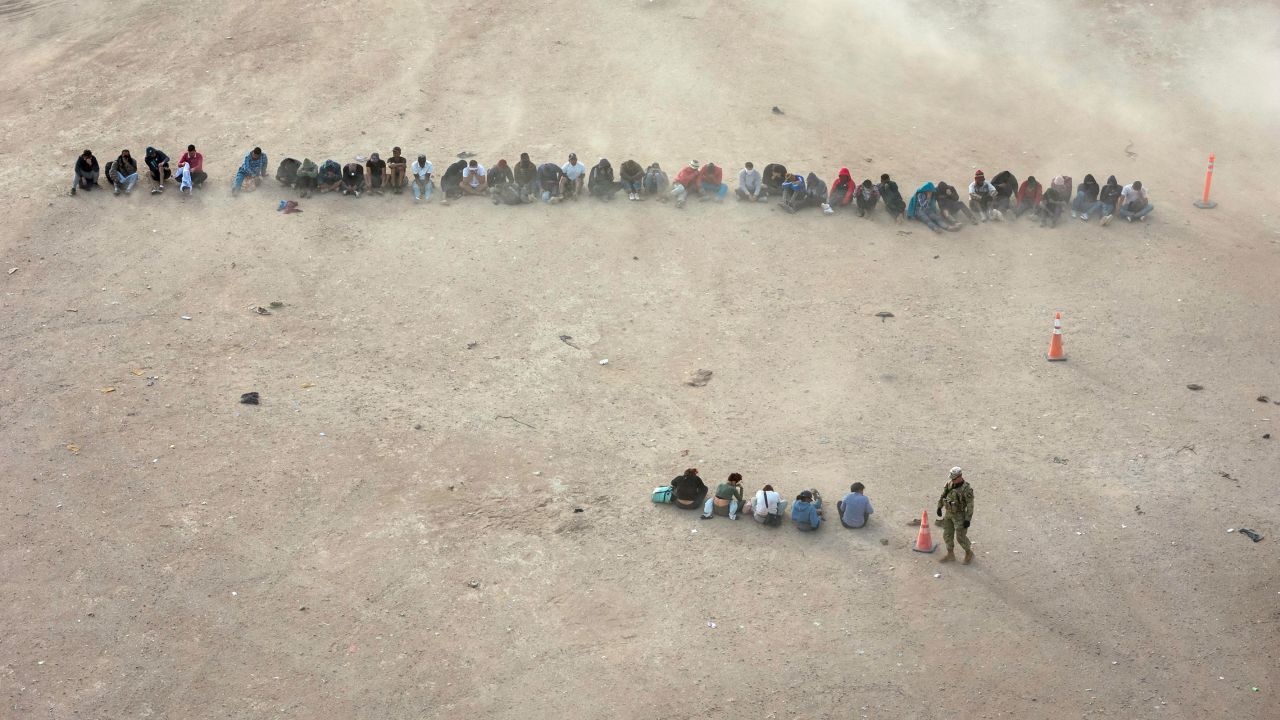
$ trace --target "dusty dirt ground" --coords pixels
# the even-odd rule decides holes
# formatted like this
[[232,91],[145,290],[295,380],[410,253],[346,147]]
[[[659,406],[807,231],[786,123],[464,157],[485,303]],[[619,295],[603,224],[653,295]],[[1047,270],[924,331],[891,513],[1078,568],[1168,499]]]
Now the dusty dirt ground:
[[[0,444],[0,718],[1258,718],[1278,716],[1280,417],[1278,371],[1280,224],[1274,212],[1280,13],[1271,2],[852,3],[650,2],[26,2],[0,1],[3,242]],[[232,200],[229,179],[245,150],[340,161],[397,144],[444,167],[461,149],[496,158],[656,160],[672,171],[691,156],[728,166],[776,161],[831,177],[845,164],[860,178],[890,171],[906,193],[927,179],[966,183],[973,172],[1143,178],[1157,208],[1149,224],[1039,228],[1026,221],[934,237],[921,227],[757,206],[612,202],[506,208],[478,200],[414,208],[408,196],[304,199],[302,215],[277,215],[278,186]],[[798,534],[651,505],[648,492],[691,464],[713,483],[738,470],[751,493],[768,481],[788,496],[814,485],[833,503],[852,480],[865,482],[877,511],[868,530]],[[66,194],[74,155],[89,146],[105,161],[153,143],[176,157],[189,141],[202,147],[212,186],[195,198]],[[933,507],[950,465],[962,465],[976,490],[975,565],[947,566],[909,550],[912,518]],[[1193,210],[1208,152],[1217,152],[1216,211]],[[1064,310],[1067,363],[1044,362],[1054,309]],[[682,384],[699,367],[715,371],[706,388]],[[1267,536],[1257,545],[1226,529],[1243,526]],[[273,300],[286,305],[265,318],[248,310]]]

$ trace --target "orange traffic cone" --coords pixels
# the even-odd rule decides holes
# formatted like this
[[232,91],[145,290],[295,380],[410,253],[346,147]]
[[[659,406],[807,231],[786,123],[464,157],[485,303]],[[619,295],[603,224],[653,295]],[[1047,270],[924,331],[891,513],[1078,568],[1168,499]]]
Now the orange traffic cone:
[[936,550],[936,546],[934,545],[929,527],[929,518],[928,511],[923,511],[920,529],[915,543],[912,549],[915,551],[925,553],[931,553]]
[[1048,361],[1063,361],[1067,360],[1063,347],[1061,324],[1061,312],[1055,312],[1054,328],[1049,349],[1045,356]]

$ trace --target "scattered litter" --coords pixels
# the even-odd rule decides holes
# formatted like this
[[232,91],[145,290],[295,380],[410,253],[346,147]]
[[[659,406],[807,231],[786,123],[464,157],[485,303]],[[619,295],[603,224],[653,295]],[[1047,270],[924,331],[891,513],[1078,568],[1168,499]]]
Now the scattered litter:
[[7,271],[9,275],[11,275],[17,272],[19,268],[17,267],[12,267]]
[[240,403],[254,405],[258,405],[260,399],[258,391],[253,391],[242,394],[240,398]]
[[712,377],[713,371],[705,369],[699,369],[684,383],[688,386],[695,387],[703,387],[707,385]]
[[532,429],[536,429],[535,427],[527,423],[520,420],[513,416],[505,416],[499,415],[494,417],[497,419],[508,419]]
[[314,387],[314,383],[308,382],[304,382],[299,386],[303,389],[309,389],[313,387]]
[[1198,384],[1193,383],[1185,386],[1189,389],[1195,391],[1203,390],[1203,386]]
[[1065,458],[1063,458],[1056,456],[1052,457],[1052,462],[1059,464],[1065,464],[1069,461]]
[[887,538],[881,538],[879,542],[880,542],[881,545],[886,545],[886,547],[889,543],[889,542]]
[[280,200],[277,211],[287,215],[302,212],[297,201],[293,200]]
[[563,334],[559,336],[559,339],[567,345],[576,349],[581,349],[572,342],[573,337],[569,335],[563,335]]
[[717,628],[717,624],[715,622],[711,621],[707,621],[706,626],[713,629]]
[[476,156],[476,153],[469,151],[465,150],[457,154],[458,159],[466,159],[471,158]]
[[785,115],[785,112],[775,105],[771,108],[771,112],[776,115]]
[[254,312],[260,315],[269,315],[273,314],[266,308],[261,306],[256,306],[252,308]]
[[65,444],[65,448],[73,454],[78,454],[80,451],[80,447],[75,444]]
[[1240,479],[1232,477],[1230,473],[1223,471],[1219,471],[1218,474],[1222,478],[1230,480],[1237,483]]
[[1229,528],[1225,531],[1228,533],[1232,533],[1236,530],[1233,528]]
[[936,573],[932,576],[936,579],[941,577],[941,573]]
[[1140,505],[1135,505],[1135,510],[1136,514],[1140,515],[1144,515],[1145,514],[1143,510],[1141,509]]
[[1252,540],[1255,543],[1259,542],[1265,538],[1253,530],[1246,528],[1240,528],[1238,532]]
[[474,589],[479,589],[481,586],[481,581],[472,579],[474,580],[468,580],[467,585],[468,587]]
[[115,387],[105,387],[103,388],[99,388],[99,392],[105,394],[115,392]]
[[1256,398],[1257,402],[1266,403],[1270,402],[1270,398],[1265,395],[1261,395]]
[[886,311],[880,311],[874,316],[881,318],[882,323],[886,321],[888,317],[889,318],[896,317],[893,313]]
[[470,350],[476,348],[479,344],[477,341],[468,342],[465,349]]
[[1264,433],[1262,436],[1263,439],[1269,439],[1271,438],[1271,434],[1269,433]]
[[137,376],[141,376],[146,372],[142,369],[135,369],[130,371],[132,375]]
[[581,508],[574,508],[573,512],[576,513],[583,513],[585,509]]
[[189,321],[190,320],[192,320],[192,316],[187,315],[183,315],[182,317],[181,315],[181,319]]
[[607,359],[601,359],[598,364],[603,366],[604,365],[608,365],[610,361],[606,358]]
[[908,526],[918,526],[922,523],[920,518],[914,518],[905,524]]
[[281,301],[272,301],[268,304],[270,308],[277,309],[284,307],[285,303]]

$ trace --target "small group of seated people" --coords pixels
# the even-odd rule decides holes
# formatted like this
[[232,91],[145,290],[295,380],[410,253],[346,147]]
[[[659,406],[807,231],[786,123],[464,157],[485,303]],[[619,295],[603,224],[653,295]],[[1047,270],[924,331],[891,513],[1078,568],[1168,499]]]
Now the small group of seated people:
[[[712,519],[716,514],[727,515],[729,519],[736,520],[740,510],[751,515],[759,524],[780,525],[787,509],[787,504],[773,486],[767,484],[744,504],[741,473],[733,473],[711,493],[695,468],[689,468],[671,481],[671,502],[684,510],[702,507],[701,519]],[[806,489],[799,493],[791,507],[791,521],[799,529],[805,531],[818,530],[825,519],[821,495],[817,489]],[[851,484],[849,494],[837,503],[841,524],[846,528],[857,529],[865,526],[874,510],[864,493],[865,487],[860,481]]]
[[723,170],[712,162],[703,166],[696,160],[691,160],[688,165],[681,170],[672,181],[671,194],[677,208],[683,208],[690,195],[695,195],[704,200],[722,201],[728,192],[728,186],[723,183]]

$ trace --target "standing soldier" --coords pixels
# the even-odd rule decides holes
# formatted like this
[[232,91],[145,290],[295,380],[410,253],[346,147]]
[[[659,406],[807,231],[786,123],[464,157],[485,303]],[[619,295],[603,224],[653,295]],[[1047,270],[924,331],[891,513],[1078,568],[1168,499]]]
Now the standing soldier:
[[946,508],[946,514],[942,522],[944,542],[947,546],[947,553],[939,562],[951,562],[955,560],[954,545],[957,539],[966,553],[962,564],[969,564],[973,558],[970,542],[967,535],[974,509],[974,494],[972,488],[965,480],[960,467],[954,467],[950,470],[949,479],[938,502],[937,511],[938,517],[943,517],[943,509]]

